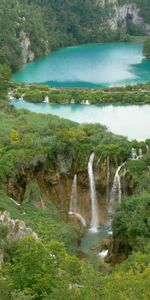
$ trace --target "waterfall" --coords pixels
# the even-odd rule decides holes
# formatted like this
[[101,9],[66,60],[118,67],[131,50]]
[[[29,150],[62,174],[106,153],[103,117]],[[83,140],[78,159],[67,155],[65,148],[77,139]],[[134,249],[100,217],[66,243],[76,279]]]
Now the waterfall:
[[100,156],[96,163],[95,170],[95,172],[98,168],[101,158]]
[[77,176],[75,173],[72,186],[72,188],[70,202],[70,207],[69,211],[72,212],[76,212],[77,204]]
[[12,198],[9,199],[16,204],[18,206],[20,206],[20,203],[17,202]]
[[93,169],[94,153],[92,153],[89,160],[88,165],[88,172],[89,178],[90,190],[91,206],[92,213],[91,218],[90,230],[93,232],[97,232],[98,230],[98,213],[97,202],[96,193],[94,177]]
[[132,148],[131,156],[131,160],[137,160],[141,158],[142,158],[143,154],[142,150],[143,149],[139,148],[138,153],[137,155],[136,149]]
[[116,194],[117,190],[118,192],[118,202],[121,202],[121,193],[122,195],[121,188],[121,182],[119,173],[122,167],[124,166],[125,162],[123,163],[118,167],[114,177],[113,185],[112,190],[113,200],[115,200]]
[[[108,215],[109,215],[112,214],[113,210],[113,206],[116,200],[120,203],[121,201],[121,197],[122,193],[121,188],[121,182],[119,173],[121,169],[124,165],[127,162],[122,163],[119,167],[118,167],[116,172],[114,178],[111,194],[111,196],[108,207]],[[108,216],[108,226],[112,227],[111,226],[111,218]]]
[[106,177],[107,185],[106,191],[107,195],[107,203],[109,200],[109,185],[110,171],[110,162],[109,157],[108,155],[106,163],[107,165],[107,179]]
[[142,149],[140,147],[139,152],[139,158],[143,156]]
[[132,160],[136,160],[137,158],[137,153],[135,148],[132,148],[131,154],[131,158]]
[[86,222],[84,218],[83,219],[82,215],[76,212],[71,212],[70,210],[69,215],[75,215],[80,221],[83,226],[86,227]]
[[[122,195],[121,188],[121,182],[119,173],[122,167],[124,166],[125,162],[124,163],[120,165],[117,169],[116,173],[115,174],[112,188],[111,197],[109,205],[109,212],[112,212],[112,207],[117,197],[118,202],[121,202],[121,193]],[[117,192],[118,192],[118,196],[116,197]]]
[[45,103],[49,103],[49,97],[47,96],[46,95],[43,102]]
[[77,212],[77,175],[75,174],[73,179],[72,188],[70,200],[69,216],[70,215],[75,215],[80,221],[83,226],[86,227],[86,222],[84,218]]

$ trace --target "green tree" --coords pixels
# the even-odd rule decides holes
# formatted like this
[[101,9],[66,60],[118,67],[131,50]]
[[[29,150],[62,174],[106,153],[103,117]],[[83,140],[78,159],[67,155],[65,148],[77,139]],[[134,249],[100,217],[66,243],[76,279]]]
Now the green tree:
[[10,82],[11,75],[11,71],[9,66],[5,64],[1,65],[0,63],[0,96],[2,97],[6,97],[7,92]]
[[150,59],[150,38],[148,38],[144,43],[143,53],[146,58],[149,59]]

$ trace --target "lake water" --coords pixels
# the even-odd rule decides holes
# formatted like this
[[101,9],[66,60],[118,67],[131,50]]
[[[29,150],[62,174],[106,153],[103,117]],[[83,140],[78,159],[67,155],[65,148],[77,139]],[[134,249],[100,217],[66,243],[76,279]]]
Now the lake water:
[[57,87],[80,87],[84,88],[105,87],[116,86],[150,81],[150,61],[144,59],[142,54],[143,44],[121,43],[108,43],[106,44],[93,44],[70,47],[53,52],[39,60],[25,65],[22,70],[13,76],[14,79],[20,82],[25,82],[29,83],[34,82]]
[[144,140],[150,137],[150,105],[92,105],[70,104],[59,104],[37,103],[33,103],[17,100],[11,102],[18,109],[27,109],[33,112],[41,113],[46,114],[50,114],[65,118],[80,123],[99,123],[107,126],[109,130],[116,134],[127,136],[130,140],[135,139],[140,140]]

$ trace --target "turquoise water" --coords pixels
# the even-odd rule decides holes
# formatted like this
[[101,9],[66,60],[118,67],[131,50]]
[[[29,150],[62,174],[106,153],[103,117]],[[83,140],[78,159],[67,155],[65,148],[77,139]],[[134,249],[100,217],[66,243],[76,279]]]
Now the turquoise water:
[[56,51],[41,59],[24,66],[21,71],[14,75],[12,78],[20,82],[28,82],[26,83],[34,82],[44,84],[46,84],[57,87],[84,87],[82,88],[106,87],[150,81],[150,61],[145,60],[142,55],[142,51],[143,47],[142,44],[118,43],[110,43],[106,44],[93,44],[71,47],[66,48]]
[[107,126],[109,130],[116,134],[127,136],[130,140],[135,139],[140,140],[144,140],[150,137],[150,105],[92,105],[70,104],[59,104],[37,103],[33,103],[17,100],[11,102],[18,109],[27,109],[33,112],[41,113],[46,114],[50,114],[65,118],[79,123],[99,123]]
[[80,249],[89,259],[92,263],[97,264],[100,259],[98,255],[99,251],[100,253],[101,246],[100,248],[102,240],[108,237],[108,233],[106,229],[101,229],[96,233],[92,233],[89,231],[86,232],[82,238],[80,244]]

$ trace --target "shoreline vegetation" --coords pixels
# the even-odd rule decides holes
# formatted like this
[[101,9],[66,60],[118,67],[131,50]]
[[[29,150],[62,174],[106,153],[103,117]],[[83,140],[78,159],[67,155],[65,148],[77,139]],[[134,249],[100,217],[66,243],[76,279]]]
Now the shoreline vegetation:
[[11,100],[15,99],[29,101],[29,102],[38,103],[42,102],[60,104],[110,104],[114,103],[115,104],[119,103],[130,104],[150,104],[150,82],[142,84],[122,86],[123,87],[101,88],[88,89],[74,88],[57,88],[36,84],[35,83],[31,84],[23,83],[11,82],[8,94],[8,98]]

